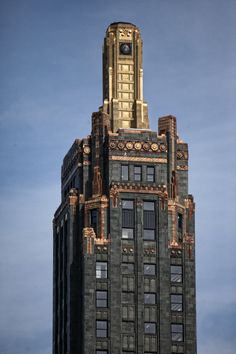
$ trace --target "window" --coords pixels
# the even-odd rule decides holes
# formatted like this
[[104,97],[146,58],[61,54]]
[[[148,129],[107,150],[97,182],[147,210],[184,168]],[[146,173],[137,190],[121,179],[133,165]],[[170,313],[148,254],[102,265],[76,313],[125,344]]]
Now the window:
[[97,209],[94,209],[90,210],[90,224],[92,228],[93,228],[95,233],[97,233],[98,219],[98,211]]
[[137,181],[141,181],[142,177],[142,170],[141,166],[134,166],[134,180]]
[[155,275],[156,273],[156,266],[153,264],[144,264],[144,275]]
[[171,295],[171,309],[172,311],[176,311],[180,312],[183,311],[183,297],[182,295],[172,294]]
[[156,304],[156,294],[152,293],[144,293],[144,304]]
[[143,206],[143,212],[144,232],[143,236],[144,240],[154,240],[155,238],[155,202],[152,202],[144,201]]
[[121,179],[122,181],[126,181],[129,180],[129,166],[127,165],[121,165]]
[[155,180],[155,170],[153,166],[148,166],[147,169],[147,181],[150,182],[154,182]]
[[96,337],[102,338],[107,337],[107,321],[105,321],[97,320],[96,323]]
[[156,323],[146,322],[144,324],[144,330],[145,334],[156,334]]
[[182,282],[182,266],[179,266],[171,265],[171,282],[175,282],[179,283]]
[[97,261],[96,264],[96,278],[107,278],[107,262],[101,262]]
[[98,291],[97,289],[96,294],[96,307],[100,307],[105,308],[107,307],[107,291]]
[[176,341],[180,342],[183,341],[183,325],[181,324],[171,324],[171,335],[172,341]]
[[178,238],[180,242],[182,242],[183,236],[183,214],[179,213],[178,213],[177,217],[178,231]]
[[122,238],[129,239],[133,239],[134,235],[134,205],[133,207],[134,202],[131,200],[122,200]]
[[182,231],[183,223],[183,215],[180,213],[178,213],[178,231]]
[[96,354],[108,354],[108,351],[106,350],[96,350]]

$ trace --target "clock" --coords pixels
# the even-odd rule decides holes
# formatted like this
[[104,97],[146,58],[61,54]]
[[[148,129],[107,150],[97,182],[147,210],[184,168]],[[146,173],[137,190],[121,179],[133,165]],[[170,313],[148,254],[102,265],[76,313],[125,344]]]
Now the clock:
[[125,55],[131,55],[132,53],[132,44],[130,43],[121,43],[120,46],[120,54]]

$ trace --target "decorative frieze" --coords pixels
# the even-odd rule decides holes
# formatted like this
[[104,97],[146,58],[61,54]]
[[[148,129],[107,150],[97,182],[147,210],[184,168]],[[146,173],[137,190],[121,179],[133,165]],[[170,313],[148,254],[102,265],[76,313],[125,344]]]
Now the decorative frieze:
[[124,141],[112,140],[109,145],[110,150],[131,150],[136,151],[155,152],[167,152],[167,148],[166,144],[162,143],[158,143],[152,142],[154,143],[149,142],[131,141]]

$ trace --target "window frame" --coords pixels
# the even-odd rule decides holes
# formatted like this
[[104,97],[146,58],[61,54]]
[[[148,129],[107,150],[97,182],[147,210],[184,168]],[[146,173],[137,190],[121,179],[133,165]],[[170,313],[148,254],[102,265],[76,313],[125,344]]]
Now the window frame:
[[[107,308],[108,306],[108,291],[106,290],[96,290],[96,307],[99,308]],[[100,293],[102,293],[106,294],[106,296],[101,298],[98,297],[99,292]],[[105,305],[102,305],[103,304]]]
[[[171,294],[171,311],[174,312],[183,312],[183,294]],[[176,301],[173,301],[173,298],[174,296],[182,298],[180,302]]]
[[[143,266],[143,272],[144,276],[156,276],[156,264],[148,263],[144,263]],[[151,269],[154,269],[154,273],[145,272],[145,267],[151,267]]]
[[[142,166],[140,165],[134,165],[134,169],[133,174],[135,183],[136,182],[141,182],[142,180]],[[136,172],[135,170],[136,168],[140,169],[140,172]],[[138,179],[135,178],[138,177]]]
[[[157,298],[156,293],[150,292],[145,292],[144,295],[144,304],[147,305],[156,305],[157,301]],[[153,296],[154,300],[154,302],[150,301],[147,301],[148,297],[147,299],[147,296],[151,296],[149,295]]]
[[[184,326],[183,324],[175,323],[171,323],[171,338],[172,342],[183,342],[184,340]],[[174,326],[175,328],[177,327],[182,329],[178,331],[176,330],[174,330]],[[179,334],[179,338],[178,336]],[[178,337],[175,337],[176,336]]]
[[[146,178],[147,182],[155,182],[155,166],[147,166],[146,174]],[[148,172],[149,169],[150,171],[150,169],[154,172],[152,173]],[[152,178],[152,180],[149,180],[150,175]]]
[[[130,177],[129,169],[129,165],[127,164],[121,164],[121,181],[129,181],[129,175]],[[127,178],[124,178],[123,175],[123,168],[127,168],[127,172],[126,170],[127,174]]]
[[[90,225],[94,230],[94,231],[97,235],[98,227],[99,213],[97,208],[92,208],[94,209],[90,209],[89,218],[90,216]],[[95,217],[95,221],[94,223],[94,219]]]
[[[157,331],[157,323],[155,322],[144,322],[144,334],[147,335],[156,335]],[[145,327],[149,325],[154,326],[154,331],[146,331],[147,327]]]
[[[169,267],[171,267],[170,272],[170,276],[172,284],[173,283],[183,283],[183,269],[182,265],[173,265],[173,264]],[[173,269],[176,268],[177,268],[181,270],[181,272],[174,272]]]
[[[122,218],[121,223],[122,224],[121,237],[123,239],[134,239],[135,218],[134,205],[134,200],[130,199],[122,199],[121,204],[121,214]],[[132,207],[129,207],[129,203],[125,208],[125,202],[132,202]]]
[[[96,279],[107,279],[108,277],[108,262],[106,261],[96,261]],[[100,264],[100,265],[104,264],[106,265],[105,269],[98,269],[98,265]],[[99,276],[99,271],[100,272],[101,272],[99,277],[98,274]],[[106,276],[103,276],[104,275]]]
[[[107,338],[108,336],[108,321],[106,320],[96,320],[96,338]],[[98,324],[100,323],[101,326],[102,323],[106,325],[105,326],[104,328],[99,328]],[[105,334],[103,335],[98,335],[99,333],[100,331],[100,334]]]
[[[143,239],[146,241],[154,241],[156,238],[156,205],[155,201],[149,201],[145,200],[144,202],[143,200]],[[147,207],[149,203],[150,204],[153,205],[153,209],[151,208],[145,207],[145,203]],[[148,233],[151,233],[151,237],[150,234],[148,237]],[[150,225],[147,224],[150,223]]]

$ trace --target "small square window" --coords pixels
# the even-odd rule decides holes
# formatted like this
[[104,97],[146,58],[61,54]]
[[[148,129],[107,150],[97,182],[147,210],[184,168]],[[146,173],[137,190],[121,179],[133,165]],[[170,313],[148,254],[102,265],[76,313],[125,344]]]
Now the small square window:
[[182,342],[183,340],[183,325],[181,324],[171,324],[171,333],[172,341]]
[[156,304],[156,294],[154,293],[144,293],[144,304]]
[[171,265],[171,282],[175,282],[178,283],[182,282],[182,266],[179,266]]
[[141,181],[142,179],[142,170],[141,166],[134,166],[134,180],[137,181]]
[[101,262],[97,261],[96,264],[96,278],[107,278],[107,262]]
[[144,229],[143,234],[144,241],[145,240],[155,240],[155,230],[151,229]]
[[149,322],[145,322],[144,325],[144,333],[147,334],[156,334],[156,323]]
[[107,337],[107,321],[105,321],[97,320],[96,323],[96,337],[101,338]]
[[181,312],[183,311],[183,298],[182,294],[171,294],[171,309],[172,311]]
[[130,228],[122,228],[122,238],[125,239],[133,239],[134,237],[134,230]]
[[107,307],[107,291],[101,291],[97,290],[96,293],[96,307],[100,307],[105,308]]
[[129,179],[129,166],[127,165],[121,165],[121,180],[126,181],[130,180]]
[[156,266],[153,264],[144,264],[144,275],[155,275],[156,273]]
[[147,169],[147,181],[150,182],[154,182],[155,180],[155,170],[153,166],[148,166]]

